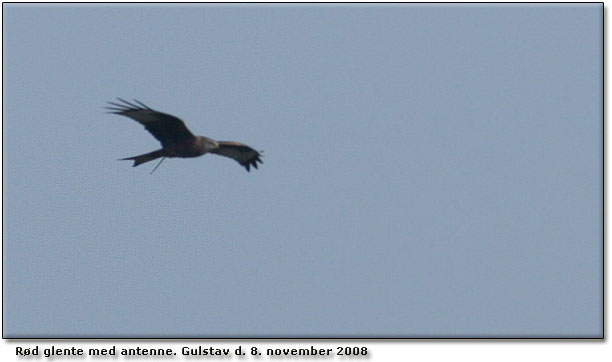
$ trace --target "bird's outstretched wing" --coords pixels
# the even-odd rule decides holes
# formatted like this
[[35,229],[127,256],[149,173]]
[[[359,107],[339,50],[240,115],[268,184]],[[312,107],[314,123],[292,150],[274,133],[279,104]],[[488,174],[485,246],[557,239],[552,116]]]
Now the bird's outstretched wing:
[[110,110],[110,113],[122,115],[130,118],[140,123],[165,147],[170,144],[184,142],[194,140],[195,136],[191,133],[182,120],[174,116],[153,110],[139,101],[134,100],[135,104],[131,103],[120,98],[117,99],[123,103],[108,102],[111,106],[105,108]]
[[264,162],[259,158],[262,156],[259,152],[248,146],[237,142],[225,141],[217,141],[219,147],[209,152],[224,156],[229,157],[235,160],[241,165],[246,168],[246,170],[250,172],[250,167],[258,168],[257,162],[262,163]]

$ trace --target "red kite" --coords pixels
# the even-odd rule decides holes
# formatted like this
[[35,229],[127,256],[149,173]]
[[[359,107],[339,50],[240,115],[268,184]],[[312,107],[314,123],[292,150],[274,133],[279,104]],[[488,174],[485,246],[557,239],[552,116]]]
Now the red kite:
[[171,158],[175,157],[188,158],[201,156],[207,153],[212,153],[231,158],[235,160],[249,171],[251,166],[258,168],[257,162],[263,163],[260,158],[261,154],[252,148],[241,143],[228,141],[218,141],[202,136],[194,136],[182,120],[174,116],[153,110],[139,101],[133,100],[136,104],[117,98],[124,104],[108,102],[112,107],[104,107],[111,111],[110,113],[126,116],[142,124],[162,145],[161,149],[137,156],[120,159],[134,161],[133,167],[161,157],[167,157]]

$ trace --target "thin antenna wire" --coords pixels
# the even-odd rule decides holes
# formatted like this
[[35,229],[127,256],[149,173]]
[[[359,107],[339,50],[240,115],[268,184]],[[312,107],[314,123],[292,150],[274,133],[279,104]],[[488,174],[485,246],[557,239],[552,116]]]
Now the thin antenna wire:
[[160,161],[150,173],[151,174],[158,168],[166,157],[163,157]]

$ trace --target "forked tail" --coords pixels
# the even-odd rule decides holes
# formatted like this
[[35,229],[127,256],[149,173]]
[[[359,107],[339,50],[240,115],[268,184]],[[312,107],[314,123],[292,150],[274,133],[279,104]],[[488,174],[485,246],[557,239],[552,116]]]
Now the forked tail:
[[159,158],[164,156],[163,152],[163,148],[152,152],[132,157],[125,158],[119,159],[122,160],[133,160],[134,162],[133,167],[135,167],[143,163]]

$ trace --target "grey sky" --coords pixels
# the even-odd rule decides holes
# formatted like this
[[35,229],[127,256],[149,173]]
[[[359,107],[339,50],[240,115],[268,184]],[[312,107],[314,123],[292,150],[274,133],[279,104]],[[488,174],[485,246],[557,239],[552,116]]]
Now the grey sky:
[[[468,337],[600,337],[602,332],[602,5],[416,5],[358,6],[324,5],[279,6],[267,5],[93,6],[5,4],[3,22],[3,167],[4,337],[281,336]],[[117,97],[140,100],[155,109],[181,117],[195,134],[243,142],[264,151],[263,166],[249,173],[232,160],[212,155],[196,159],[169,159],[151,176],[152,162],[135,168],[116,159],[156,150],[160,144],[135,121],[103,112],[104,103]]]

